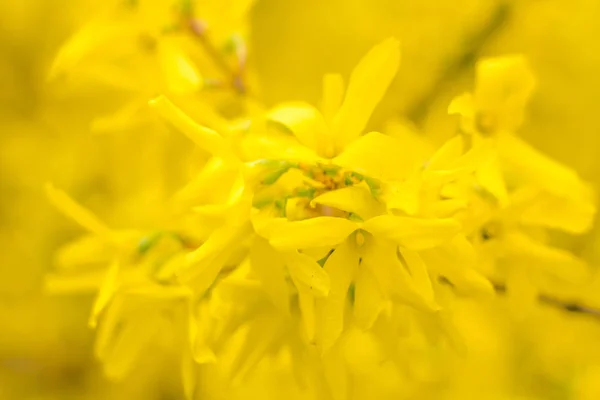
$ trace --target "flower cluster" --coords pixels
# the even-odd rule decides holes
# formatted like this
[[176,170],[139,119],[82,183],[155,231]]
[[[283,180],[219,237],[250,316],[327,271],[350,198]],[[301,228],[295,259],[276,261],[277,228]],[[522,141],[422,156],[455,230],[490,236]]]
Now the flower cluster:
[[[144,63],[123,64],[138,76],[118,79],[125,67],[104,55],[86,71],[128,86],[132,100],[121,110],[96,124],[125,131],[142,116],[153,124],[166,124],[185,135],[208,159],[192,180],[173,194],[161,213],[164,223],[152,229],[115,230],[50,183],[46,189],[51,202],[88,232],[58,253],[58,271],[47,280],[52,291],[99,287],[89,324],[98,329],[95,350],[109,377],[120,378],[132,370],[159,343],[167,343],[181,359],[184,387],[188,398],[209,398],[217,392],[234,396],[237,385],[258,370],[289,371],[299,389],[321,398],[347,399],[356,379],[398,383],[412,354],[428,342],[441,340],[460,350],[466,347],[453,325],[452,304],[458,296],[493,296],[501,287],[517,314],[526,314],[542,293],[558,291],[566,283],[576,283],[586,278],[586,264],[568,252],[552,246],[550,232],[582,233],[590,227],[595,213],[593,193],[575,172],[535,150],[516,135],[535,84],[526,60],[517,55],[478,61],[474,91],[455,98],[448,113],[459,116],[456,135],[432,152],[433,145],[406,127],[402,132],[367,132],[369,118],[395,77],[400,61],[400,43],[391,37],[372,48],[355,67],[346,85],[341,74],[325,75],[320,107],[297,101],[268,107],[256,100],[257,88],[248,87],[243,29],[231,35],[249,4],[233,0],[231,17],[222,12],[194,8],[190,2],[179,2],[175,17],[145,0],[127,5],[122,25],[96,25],[88,27],[62,50],[52,71],[68,71],[117,35],[124,48],[103,49]],[[232,113],[223,110],[234,102],[244,105]],[[211,17],[227,19],[226,23],[209,21]]]

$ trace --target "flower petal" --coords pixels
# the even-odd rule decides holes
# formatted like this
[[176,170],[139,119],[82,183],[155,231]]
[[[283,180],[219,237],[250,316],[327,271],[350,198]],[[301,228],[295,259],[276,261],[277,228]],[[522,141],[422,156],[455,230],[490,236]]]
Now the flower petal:
[[343,77],[339,74],[326,74],[323,78],[323,92],[321,106],[322,114],[327,121],[330,121],[338,111],[343,101],[344,93],[344,84]]
[[479,184],[497,199],[500,206],[506,205],[508,201],[508,195],[504,179],[497,156],[493,155],[488,161],[483,163],[476,171],[476,177]]
[[380,288],[377,280],[373,273],[369,268],[359,267],[355,282],[354,311],[354,318],[357,325],[362,329],[366,330],[371,328],[382,309],[384,305],[385,298]]
[[89,322],[90,327],[95,328],[96,326],[98,317],[110,301],[118,286],[118,278],[120,267],[120,263],[118,259],[115,259],[110,265],[107,271],[96,298],[94,302]]
[[167,121],[184,134],[199,147],[204,150],[213,155],[229,158],[233,157],[230,146],[224,138],[216,132],[197,123],[189,116],[164,96],[159,96],[148,103],[155,110]]
[[185,53],[174,43],[169,40],[163,40],[159,41],[158,56],[161,68],[169,91],[177,95],[181,95],[193,93],[201,89],[203,83],[203,79],[197,68]]
[[381,179],[401,180],[407,177],[410,173],[414,171],[416,166],[413,161],[413,157],[403,157],[403,154],[409,151],[398,139],[378,132],[369,132],[348,144],[342,152],[338,156],[333,159],[333,163],[349,170],[360,173],[372,178]]
[[579,259],[569,252],[565,250],[552,247],[537,241],[522,233],[517,232],[513,232],[503,237],[503,243],[505,250],[505,254],[515,258],[531,268],[538,269],[540,273],[549,273],[556,277],[572,283],[583,283],[584,280],[589,277],[589,272],[584,261]]
[[320,155],[328,157],[332,155],[331,140],[328,139],[328,129],[324,117],[317,109],[306,103],[292,103],[278,106],[272,110],[267,114],[267,118],[271,121],[278,122],[290,130],[298,139],[303,144],[308,147],[317,151]]
[[299,221],[288,221],[274,220],[273,223],[263,228],[267,238],[273,247],[282,250],[289,250],[328,246],[333,247],[341,242],[351,233],[358,228],[358,224],[344,218],[330,217],[317,217]]
[[214,282],[222,268],[234,252],[233,250],[245,239],[252,234],[252,228],[250,222],[245,222],[238,224],[226,225],[216,231],[196,250],[190,253],[186,257],[187,268],[180,273],[179,278],[181,282],[187,285],[197,293],[204,293]]
[[344,325],[344,312],[346,307],[348,291],[352,279],[358,265],[358,260],[359,256],[346,240],[345,242],[338,246],[325,262],[324,269],[329,276],[330,280],[330,291],[327,297],[318,299],[316,304],[317,308],[319,336],[319,341],[324,350],[331,348],[335,343],[343,331]]
[[437,246],[452,239],[460,230],[460,225],[455,219],[428,219],[388,215],[381,215],[364,222],[363,229],[379,237],[390,239],[402,246],[414,250],[421,250]]
[[391,241],[379,238],[375,238],[367,243],[363,252],[361,268],[368,268],[376,278],[385,296],[397,301],[410,305],[424,311],[435,311],[439,310],[439,305],[425,293],[421,292],[417,287],[405,267],[398,258],[397,253],[398,246]]
[[497,144],[500,159],[510,178],[522,182],[532,184],[544,189],[555,195],[585,202],[591,202],[592,194],[590,188],[582,181],[574,170],[557,162],[535,149],[530,145],[513,135],[506,134],[498,136]]
[[397,71],[400,60],[399,42],[394,38],[389,38],[376,46],[362,59],[352,72],[344,101],[339,111],[335,116],[332,122],[333,133],[337,153],[341,152],[347,144],[358,138],[363,131],[374,109],[385,94]]
[[85,229],[110,243],[114,243],[116,241],[114,233],[102,222],[93,214],[76,202],[64,192],[55,188],[52,184],[48,183],[46,185],[46,193],[51,203],[66,216],[71,218]]
[[439,275],[449,279],[452,284],[460,291],[468,293],[472,292],[477,294],[490,295],[494,293],[493,286],[487,279],[474,269],[477,262],[477,256],[470,242],[463,235],[457,235],[449,242],[438,247],[419,252],[420,255],[428,267]]
[[374,216],[382,213],[385,209],[383,205],[375,199],[368,188],[363,186],[356,185],[327,192],[318,196],[311,201],[311,206],[318,204],[328,206],[355,214],[366,220]]
[[309,256],[298,252],[287,252],[285,255],[285,261],[291,276],[293,277],[294,281],[304,286],[313,297],[317,296],[319,297],[328,296],[330,289],[330,278],[323,268]]
[[252,244],[250,251],[250,261],[252,269],[256,272],[268,295],[275,306],[285,312],[289,312],[289,300],[290,294],[288,288],[288,283],[286,282],[284,262],[277,253],[264,238],[256,236]]

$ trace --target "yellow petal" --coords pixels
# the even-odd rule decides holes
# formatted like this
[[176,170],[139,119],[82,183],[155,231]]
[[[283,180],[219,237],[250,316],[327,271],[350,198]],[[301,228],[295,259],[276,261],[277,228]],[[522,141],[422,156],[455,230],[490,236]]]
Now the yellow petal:
[[465,93],[461,95],[454,98],[450,103],[448,110],[448,114],[453,115],[457,114],[469,118],[473,118],[475,114],[475,106],[473,97],[471,93]]
[[389,210],[400,210],[409,215],[414,215],[419,211],[421,198],[422,179],[420,174],[414,174],[402,182],[390,182],[384,186],[383,198]]
[[329,389],[329,395],[326,397],[334,400],[348,400],[349,396],[351,380],[350,379],[346,361],[341,350],[341,345],[333,347],[335,348],[325,354],[322,359],[323,371],[326,382]]
[[285,252],[285,261],[288,267],[288,269],[295,282],[300,283],[313,297],[317,296],[319,297],[328,296],[330,289],[330,278],[323,268],[309,256],[296,252]]
[[384,210],[384,206],[375,199],[368,188],[363,186],[356,185],[327,192],[314,198],[311,202],[311,206],[318,204],[328,206],[355,214],[366,220],[376,215],[381,214]]
[[510,214],[522,224],[528,226],[542,226],[554,229],[560,229],[575,234],[582,233],[590,229],[593,223],[596,212],[596,208],[594,202],[568,198],[568,195],[560,196],[550,193],[544,190],[536,190],[531,187],[529,191],[525,189],[515,193],[512,198],[512,204],[506,209],[506,213]]
[[114,293],[117,289],[118,281],[117,281],[120,268],[120,263],[116,258],[111,264],[108,269],[93,305],[92,312],[90,317],[89,324],[92,328],[96,327],[98,317],[112,298]]
[[497,156],[494,156],[480,166],[476,171],[476,176],[478,183],[498,200],[500,206],[506,205],[508,201],[508,195],[504,179]]
[[375,277],[382,291],[386,297],[412,306],[424,311],[436,311],[440,308],[427,293],[423,293],[416,287],[415,283],[405,267],[398,258],[397,253],[397,245],[391,241],[375,238],[366,244],[363,254],[361,268],[368,268]]
[[330,121],[338,111],[342,103],[344,94],[344,84],[343,77],[339,74],[326,74],[323,78],[323,91],[321,105],[322,114],[327,121]]
[[201,89],[203,81],[202,77],[194,64],[181,49],[174,43],[168,40],[161,40],[159,43],[158,55],[164,78],[166,82],[168,90],[175,94],[181,95],[193,93]]
[[402,247],[399,251],[401,258],[408,270],[411,276],[416,289],[421,293],[423,297],[433,304],[435,300],[431,279],[425,263],[421,257],[417,252],[403,248]]
[[97,235],[104,240],[110,243],[115,243],[115,238],[113,232],[91,212],[80,205],[76,202],[64,192],[55,188],[52,184],[48,183],[46,186],[46,193],[51,203],[66,216],[72,219],[88,231]]
[[270,242],[273,247],[282,250],[289,250],[328,246],[333,247],[341,242],[351,233],[358,228],[358,224],[343,218],[331,217],[324,216],[312,218],[300,221],[286,221],[276,220],[269,226],[264,228],[266,237]]
[[319,341],[324,350],[327,350],[334,345],[342,332],[344,327],[344,312],[346,307],[348,290],[358,264],[358,255],[354,249],[346,240],[345,242],[338,246],[325,262],[324,269],[329,276],[330,280],[330,290],[327,297],[318,299],[316,304],[318,317]]
[[476,68],[476,87],[474,97],[479,112],[497,114],[498,122],[503,129],[511,131],[517,128],[522,122],[525,106],[535,87],[535,79],[525,58],[519,55],[511,55],[507,56],[483,59],[478,62]]
[[358,327],[365,330],[370,329],[377,318],[384,305],[385,298],[380,288],[377,280],[369,268],[359,267],[355,282],[354,309],[354,318]]
[[250,260],[251,266],[258,276],[271,300],[275,306],[285,312],[289,312],[289,299],[290,295],[285,275],[284,262],[273,248],[269,244],[266,240],[256,235],[252,244],[250,251]]
[[374,235],[392,240],[404,247],[415,250],[425,249],[437,246],[452,239],[460,230],[460,225],[455,219],[427,219],[388,215],[383,215],[372,218],[364,223],[363,228]]
[[216,362],[216,357],[214,353],[207,343],[207,332],[210,327],[211,320],[210,322],[209,308],[206,303],[200,303],[196,313],[193,312],[193,307],[190,303],[190,313],[188,317],[188,332],[191,345],[191,354],[194,361],[199,364],[212,363]]
[[211,154],[230,159],[232,155],[230,146],[224,138],[216,132],[198,124],[182,110],[173,104],[170,100],[163,96],[159,96],[149,102],[149,105],[159,113],[166,121],[170,122],[173,126],[184,134],[199,147]]
[[109,264],[113,252],[106,242],[96,235],[85,235],[67,244],[59,249],[56,255],[56,266],[62,271],[70,271],[78,268],[85,267],[96,264]]
[[397,139],[377,132],[370,132],[349,143],[341,153],[333,159],[333,163],[349,170],[360,173],[372,178],[400,180],[405,178],[416,169],[412,157],[404,157],[402,155],[410,151]]
[[442,170],[447,169],[449,165],[451,165],[463,154],[464,148],[464,140],[462,136],[457,135],[443,144],[427,163],[427,169],[434,170]]
[[420,252],[420,255],[428,267],[439,275],[449,279],[459,292],[487,295],[495,294],[492,284],[484,277],[474,269],[477,262],[477,256],[473,247],[463,235],[457,235],[449,242],[438,247]]
[[119,331],[109,354],[103,359],[105,372],[110,379],[122,379],[131,371],[159,332],[164,326],[160,316],[142,313],[138,315],[130,316],[124,321],[123,326]]
[[498,135],[497,145],[500,159],[511,179],[535,185],[548,191],[558,196],[583,202],[592,202],[592,194],[590,188],[582,181],[574,170],[557,162],[538,151],[522,140],[512,135]]
[[571,253],[565,250],[552,247],[537,241],[522,233],[518,232],[512,232],[503,237],[503,244],[505,249],[506,255],[514,257],[528,267],[537,269],[542,272],[551,274],[556,277],[574,283],[582,283],[589,275],[586,264]]
[[396,73],[400,60],[399,42],[393,38],[389,38],[376,46],[362,59],[352,72],[344,101],[339,111],[335,116],[332,123],[336,152],[341,152],[347,144],[356,139],[363,131],[373,111],[386,92]]
[[306,335],[309,342],[313,342],[315,338],[315,328],[316,330],[315,321],[316,317],[315,306],[315,298],[312,292],[301,286],[299,287],[298,294],[299,306],[303,321]]
[[97,291],[103,276],[102,271],[94,271],[88,272],[79,272],[73,275],[53,274],[47,275],[44,280],[44,292],[54,295],[55,294],[68,294],[93,293]]
[[194,400],[198,381],[198,371],[196,367],[196,363],[192,356],[187,351],[182,357],[182,379],[183,389],[185,396],[186,400]]
[[[49,78],[53,79],[63,72],[67,72],[72,69],[89,53],[97,49],[102,45],[124,39],[124,36],[133,33],[131,27],[124,25],[93,23],[85,27],[74,35],[61,47],[50,68]],[[125,37],[125,41],[131,38]]]
[[304,145],[314,150],[323,157],[331,157],[333,154],[332,144],[329,138],[328,129],[325,121],[321,113],[309,104],[301,103],[293,103],[281,105],[273,109],[267,114],[267,118],[272,121],[280,123],[291,131],[298,139]]
[[181,282],[187,285],[198,293],[204,293],[214,282],[223,267],[232,255],[232,251],[252,233],[251,225],[248,221],[240,224],[227,225],[214,232],[205,243],[204,243],[196,250],[190,253],[186,256],[187,268],[179,274],[179,278]]

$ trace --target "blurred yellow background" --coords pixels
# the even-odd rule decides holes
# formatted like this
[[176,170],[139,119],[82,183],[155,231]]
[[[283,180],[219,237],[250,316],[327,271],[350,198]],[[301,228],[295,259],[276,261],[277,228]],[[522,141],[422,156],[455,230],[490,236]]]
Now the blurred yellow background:
[[[149,365],[121,383],[109,383],[92,357],[90,347],[92,335],[86,324],[91,297],[51,297],[43,294],[43,277],[52,267],[52,257],[58,245],[75,236],[78,230],[50,207],[42,191],[45,181],[54,181],[108,221],[124,227],[151,225],[162,195],[177,186],[177,170],[182,168],[177,155],[187,150],[180,138],[142,132],[123,137],[92,135],[89,130],[90,121],[121,101],[120,95],[100,87],[67,92],[56,82],[47,82],[47,72],[60,45],[104,5],[100,0],[0,0],[0,399],[39,399],[122,398],[165,399],[178,398],[178,378],[164,365]],[[393,34],[402,41],[402,63],[397,77],[371,122],[372,128],[382,128],[391,117],[405,120],[438,142],[453,134],[456,120],[446,115],[447,103],[472,85],[474,61],[483,56],[522,53],[529,59],[539,83],[520,134],[539,149],[574,168],[587,180],[600,185],[600,122],[595,111],[600,95],[600,3],[596,0],[457,0],[258,0],[251,14],[250,60],[256,67],[263,100],[270,105],[283,100],[319,101],[322,74],[341,71],[347,78],[353,66],[372,45]],[[524,324],[513,327],[493,310],[466,303],[463,310],[478,318],[465,320],[462,330],[475,346],[466,361],[448,361],[449,385],[421,393],[419,398],[554,399],[600,399],[600,360],[592,349],[600,336],[600,321],[589,317],[563,317],[560,311],[546,309]],[[585,236],[563,240],[563,244],[595,265],[600,264],[599,227]],[[506,392],[478,398],[478,390],[502,386]],[[482,378],[475,384],[470,378],[476,370]]]

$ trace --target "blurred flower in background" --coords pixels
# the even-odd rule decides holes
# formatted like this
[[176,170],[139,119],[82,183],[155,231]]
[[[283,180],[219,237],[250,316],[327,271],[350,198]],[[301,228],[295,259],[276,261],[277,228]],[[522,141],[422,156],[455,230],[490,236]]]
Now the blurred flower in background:
[[[515,0],[442,2],[433,0],[223,1],[163,0],[109,0],[0,2],[0,171],[0,399],[124,398],[165,399],[196,398],[267,398],[364,399],[373,398],[596,399],[600,393],[597,344],[600,322],[598,224],[594,224],[596,200],[586,182],[600,184],[599,137],[594,108],[600,89],[597,78],[600,5],[594,0]],[[399,254],[406,276],[382,273],[390,249]],[[394,220],[413,224],[408,234],[391,225]],[[345,265],[355,265],[356,276],[343,271]]]

